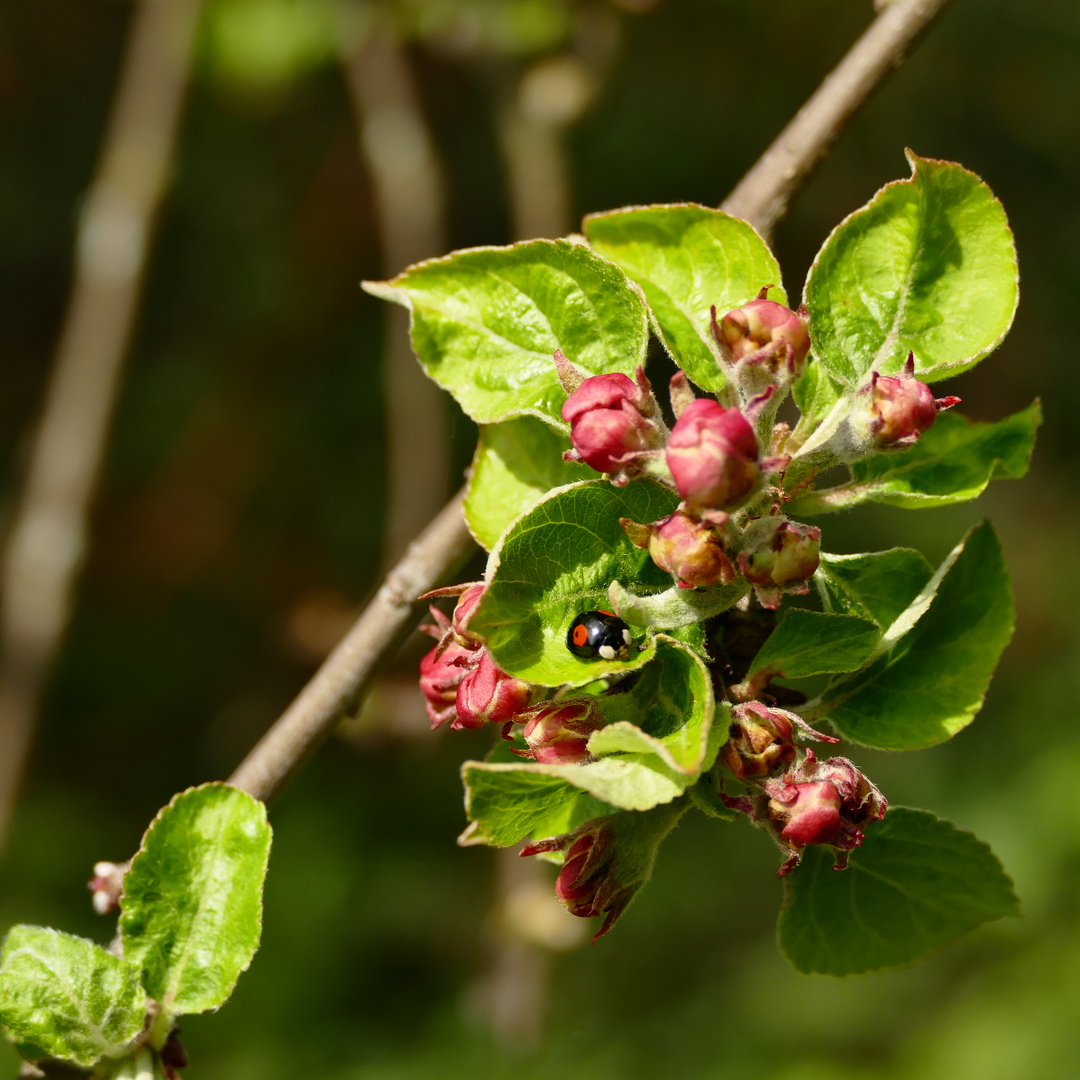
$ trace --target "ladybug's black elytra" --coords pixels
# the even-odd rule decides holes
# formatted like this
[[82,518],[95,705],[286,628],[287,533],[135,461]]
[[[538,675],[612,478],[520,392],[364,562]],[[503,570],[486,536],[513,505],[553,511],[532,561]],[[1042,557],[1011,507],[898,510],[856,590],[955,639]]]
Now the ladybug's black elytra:
[[589,659],[601,658],[607,660],[629,660],[632,637],[627,624],[611,612],[596,610],[579,614],[570,625],[567,635],[567,647],[574,655]]

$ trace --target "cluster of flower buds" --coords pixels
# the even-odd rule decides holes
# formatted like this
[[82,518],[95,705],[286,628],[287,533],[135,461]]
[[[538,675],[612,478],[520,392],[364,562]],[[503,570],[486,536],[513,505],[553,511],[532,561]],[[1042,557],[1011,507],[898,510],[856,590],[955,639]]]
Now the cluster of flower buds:
[[539,763],[561,765],[582,764],[592,759],[587,747],[589,736],[605,725],[604,716],[593,697],[542,702],[522,711],[507,725],[506,736],[512,723],[523,724],[522,735],[529,749],[523,750],[512,747],[512,752],[521,757],[532,759]]
[[845,869],[850,851],[863,842],[862,825],[884,817],[888,804],[882,794],[849,759],[838,757],[819,762],[812,750],[806,749],[797,765],[796,736],[830,742],[838,741],[809,727],[797,714],[751,702],[735,707],[728,739],[720,755],[737,779],[759,789],[760,795],[720,796],[728,807],[748,814],[756,825],[767,830],[788,857],[777,872],[779,877],[791,872],[801,859],[803,850],[810,845],[828,845],[836,849],[835,869]]
[[585,377],[557,350],[555,361],[560,377],[569,395],[561,410],[562,418],[570,424],[573,449],[565,455],[566,460],[583,462],[602,473],[609,474],[614,482],[621,485],[644,472],[649,460],[660,455],[668,434],[650,384],[640,365],[636,372],[636,381],[618,372]]
[[501,671],[493,662],[480,641],[468,632],[468,620],[483,594],[483,585],[477,584],[464,588],[451,620],[435,607],[430,608],[435,623],[420,628],[438,639],[438,644],[420,661],[420,686],[433,729],[449,723],[452,729],[479,728],[488,723],[505,724],[530,703],[531,686]]
[[94,864],[93,877],[87,884],[92,894],[92,906],[99,915],[110,914],[118,909],[120,896],[123,888],[123,879],[130,866],[129,862],[119,863],[100,861]]
[[770,385],[782,392],[793,386],[802,374],[810,347],[807,312],[804,306],[795,312],[779,303],[766,299],[770,287],[762,289],[755,300],[726,314],[718,320],[716,306],[711,307],[711,332],[720,352],[723,363],[746,398],[764,393]]
[[936,399],[928,385],[914,378],[915,363],[913,353],[909,355],[900,376],[884,376],[875,371],[868,382],[855,395],[849,415],[830,443],[839,459],[850,462],[883,451],[900,450],[914,445],[936,420],[938,413],[960,403],[961,398],[950,396]]

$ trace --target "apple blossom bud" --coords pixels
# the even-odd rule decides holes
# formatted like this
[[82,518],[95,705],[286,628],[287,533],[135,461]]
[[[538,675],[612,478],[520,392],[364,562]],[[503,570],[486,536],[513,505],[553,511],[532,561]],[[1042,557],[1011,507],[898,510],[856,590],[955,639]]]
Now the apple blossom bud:
[[901,449],[912,445],[935,423],[938,412],[959,403],[957,396],[935,399],[929,386],[914,377],[914,356],[910,354],[900,376],[884,376],[872,372],[870,383],[862,388],[855,397],[849,422],[850,437],[858,456],[889,449]]
[[778,771],[794,761],[796,754],[795,738],[800,737],[835,743],[839,740],[811,728],[798,714],[777,708],[769,708],[757,701],[750,701],[733,708],[728,740],[721,751],[722,758],[734,775],[742,781],[767,776]]
[[426,708],[433,730],[446,723],[455,723],[457,694],[462,680],[479,663],[480,651],[474,647],[464,647],[451,639],[441,642],[420,660],[420,688],[426,700]]
[[486,723],[504,723],[510,720],[528,705],[531,689],[528,684],[500,670],[487,653],[482,651],[476,666],[463,677],[458,687],[456,697],[456,717],[450,726],[455,729],[482,727]]
[[515,751],[519,756],[530,757],[541,764],[579,764],[591,759],[586,745],[592,733],[605,725],[604,716],[593,698],[543,702],[519,714],[517,720],[524,722],[523,736],[529,747],[529,751]]
[[761,534],[760,540],[738,555],[738,568],[755,589],[758,599],[764,608],[774,610],[778,607],[782,592],[806,593],[809,589],[808,580],[816,572],[819,562],[821,529],[777,518],[760,520],[762,527],[748,529],[747,534],[755,539]]
[[479,647],[482,640],[468,632],[468,622],[484,594],[485,588],[483,583],[469,586],[461,595],[455,607],[452,619],[452,627],[454,635],[460,644],[467,646]]
[[688,405],[683,411],[673,430],[667,446],[667,462],[680,495],[690,507],[704,509],[731,509],[742,503],[759,484],[761,473],[758,442],[752,426],[737,408],[726,409],[713,399],[701,398]]
[[628,478],[643,471],[637,460],[640,455],[659,450],[664,444],[666,431],[648,381],[639,366],[636,383],[622,373],[607,373],[586,378],[568,398],[561,408],[562,418],[571,424],[572,460],[581,460],[598,471]]
[[711,308],[711,329],[725,359],[736,368],[736,375],[748,393],[758,393],[767,385],[771,384],[783,389],[797,381],[803,370],[810,347],[806,309],[795,312],[781,304],[766,299],[768,291],[766,286],[755,300],[726,314],[717,321],[716,307]]
[[[726,553],[715,525],[685,511],[677,512],[646,527],[625,518],[619,520],[632,542],[638,547],[647,547],[655,564],[675,577],[681,588],[692,588],[732,583],[738,575]],[[727,517],[721,512],[717,512],[722,520]]]
[[793,848],[801,848],[807,845],[829,843],[839,832],[841,825],[841,797],[834,785],[826,780],[789,785],[768,803],[770,819],[780,831],[780,838]]

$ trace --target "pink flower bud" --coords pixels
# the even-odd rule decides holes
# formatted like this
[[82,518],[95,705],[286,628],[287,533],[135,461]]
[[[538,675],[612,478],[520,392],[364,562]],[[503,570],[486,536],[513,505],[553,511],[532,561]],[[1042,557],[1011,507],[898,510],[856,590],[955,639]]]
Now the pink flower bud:
[[766,299],[768,288],[763,288],[755,300],[726,314],[717,322],[716,307],[712,308],[712,333],[726,360],[736,367],[737,375],[749,393],[758,393],[769,383],[781,388],[792,385],[801,375],[810,346],[805,308],[795,312],[781,304]]
[[587,824],[575,832],[564,836],[543,840],[522,849],[522,856],[548,851],[565,851],[564,863],[556,881],[555,893],[570,914],[583,918],[606,915],[604,922],[594,941],[608,932],[627,906],[648,873],[641,874],[635,867],[621,867],[612,826],[602,819]]
[[739,780],[766,776],[794,761],[796,754],[793,725],[784,713],[771,711],[759,703],[752,702],[736,707],[733,711],[728,740],[722,750],[723,761]]
[[[640,547],[647,547],[655,564],[675,577],[681,588],[705,587],[718,584],[728,584],[736,579],[737,574],[723,547],[722,541],[714,525],[684,511],[677,512],[648,526],[641,526],[627,518],[619,519],[631,541]],[[720,518],[727,517],[721,512],[717,512]]]
[[737,408],[726,409],[711,399],[701,398],[686,407],[676,423],[667,446],[667,462],[679,493],[690,507],[705,509],[731,509],[742,503],[758,485],[761,475],[758,443],[753,428]]
[[473,647],[465,647],[452,640],[444,640],[422,658],[420,664],[420,688],[426,700],[426,708],[433,730],[448,722],[456,726],[456,704],[459,687],[464,678],[479,663],[481,652]]
[[454,729],[482,727],[486,723],[504,723],[510,720],[520,711],[527,707],[531,690],[528,684],[501,671],[494,663],[486,652],[481,651],[477,665],[462,678],[456,693],[456,716],[451,725]]
[[642,470],[634,464],[637,456],[662,448],[666,433],[647,379],[639,367],[636,383],[620,372],[587,377],[567,399],[561,410],[563,419],[571,424],[571,439],[577,458],[600,472],[634,476]]
[[783,591],[802,593],[809,591],[808,580],[818,570],[820,550],[820,528],[779,519],[761,519],[763,538],[737,557],[740,571],[755,588],[758,598],[763,607],[773,610],[777,609]]
[[841,828],[841,797],[834,785],[827,781],[791,784],[771,799],[768,805],[770,819],[780,831],[780,838],[793,848],[801,848],[807,845],[828,843],[835,838]]
[[959,403],[960,399],[955,397],[935,399],[929,386],[914,377],[914,356],[910,354],[900,376],[883,376],[874,371],[869,384],[862,389],[856,397],[850,421],[852,432],[863,453],[913,445],[935,422],[938,412]]
[[123,886],[123,879],[130,865],[127,861],[119,864],[106,861],[98,861],[93,868],[94,875],[87,887],[92,891],[92,905],[96,913],[100,915],[109,914],[117,910]]
[[526,751],[515,751],[521,756],[528,756],[543,764],[579,764],[591,759],[586,745],[592,733],[604,726],[604,717],[593,698],[584,698],[542,703],[518,715],[518,721],[524,721],[523,736],[530,749]]
[[468,646],[479,647],[481,640],[468,632],[468,622],[483,596],[485,587],[482,583],[471,586],[462,593],[455,607],[452,620],[452,627],[454,635],[460,644]]

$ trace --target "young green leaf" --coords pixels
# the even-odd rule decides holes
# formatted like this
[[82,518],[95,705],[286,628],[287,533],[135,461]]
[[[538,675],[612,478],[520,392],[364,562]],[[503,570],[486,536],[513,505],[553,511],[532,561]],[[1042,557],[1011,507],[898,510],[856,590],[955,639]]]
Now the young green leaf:
[[718,317],[754,298],[762,287],[773,286],[768,298],[785,303],[779,266],[765,242],[750,225],[721,211],[694,204],[674,204],[630,208],[587,216],[583,229],[595,250],[619,265],[642,288],[649,303],[658,335],[671,355],[693,381],[706,390],[721,390],[725,382],[710,333],[710,306],[716,305]]
[[1000,655],[1012,635],[1014,614],[1007,570],[999,542],[988,522],[975,526],[918,597],[901,613],[882,637],[883,654],[859,673],[835,680],[806,712],[808,719],[827,717],[842,736],[864,745],[893,750],[919,749],[944,741],[968,725],[979,710]]
[[914,352],[918,379],[931,383],[971,368],[999,344],[1012,322],[1018,295],[1016,255],[1011,232],[1001,205],[980,178],[952,163],[921,158],[908,151],[913,177],[886,185],[866,206],[849,216],[833,231],[816,258],[806,284],[805,301],[811,314],[810,329],[814,354],[838,380],[856,386],[872,368],[884,374],[898,373],[910,352]]
[[473,535],[486,550],[491,550],[507,527],[517,518],[533,506],[551,489],[580,480],[596,478],[596,472],[587,466],[563,462],[562,453],[571,448],[568,440],[534,417],[520,417],[502,423],[482,426],[474,458],[464,508],[466,522]]
[[[469,630],[484,637],[497,666],[522,679],[545,686],[581,686],[609,674],[641,667],[655,656],[653,634],[641,640],[646,628],[629,624],[636,641],[630,661],[579,658],[567,650],[566,632],[573,619],[582,612],[607,608],[609,583],[618,579],[638,594],[660,592],[672,586],[670,575],[656,567],[647,552],[632,545],[619,523],[620,516],[647,523],[671,514],[679,502],[676,492],[650,480],[638,479],[619,489],[604,481],[585,482],[554,490],[529,511],[503,536],[488,562],[488,591],[470,619]],[[672,634],[702,650],[701,626],[696,624]]]
[[655,661],[644,668],[629,691],[596,698],[608,724],[591,736],[587,749],[596,756],[614,753],[656,754],[671,769],[689,776],[698,776],[709,754],[712,743],[715,702],[710,675],[702,660],[691,651],[673,640],[660,637]]
[[756,656],[749,671],[749,678],[756,684],[763,684],[773,677],[800,678],[818,674],[856,670],[869,658],[880,636],[880,630],[876,623],[854,615],[837,615],[791,608]]
[[262,891],[271,838],[264,805],[244,792],[217,782],[188,790],[176,796],[151,825],[124,881],[120,925],[125,957],[142,966],[145,989],[173,1015],[205,1011],[223,1005],[257,949],[261,930]]
[[0,1025],[33,1056],[27,1044],[50,1056],[88,1068],[102,1058],[120,1056],[143,1027],[147,1010],[147,996],[141,984],[139,965],[117,957],[88,940],[42,927],[17,925],[7,934],[0,958]]
[[925,811],[892,807],[882,822],[869,826],[862,846],[852,853],[847,871],[832,871],[834,852],[828,847],[807,847],[801,864],[786,880],[786,898],[778,921],[781,950],[797,970],[804,973],[849,975],[910,964],[986,921],[1019,913],[1011,882],[989,847],[971,834]]
[[846,389],[831,376],[824,366],[811,356],[803,374],[793,389],[793,397],[800,414],[800,419],[792,434],[792,443],[797,447],[805,443],[813,432],[831,411]]
[[1037,403],[997,423],[975,422],[950,412],[939,415],[935,424],[909,450],[875,455],[851,465],[852,479],[849,483],[795,497],[786,510],[792,515],[803,516],[849,509],[863,503],[873,502],[909,509],[933,508],[971,500],[979,496],[993,479],[1018,479],[1026,474],[1041,418],[1041,405]]
[[815,579],[827,611],[857,616],[874,621],[882,630],[889,627],[916,598],[934,573],[924,556],[914,549],[894,548],[882,552],[848,555],[831,555],[822,553]]
[[469,249],[412,266],[389,282],[364,282],[367,292],[410,308],[413,349],[430,377],[452,393],[467,414],[479,423],[493,423],[530,414],[562,429],[561,408],[566,396],[556,374],[552,356],[557,348],[589,374],[618,371],[631,376],[644,359],[649,331],[645,303],[621,270],[585,246],[565,241],[538,240],[506,247]]
[[497,770],[488,763],[466,761],[462,767],[462,777],[465,788],[465,807],[468,818],[476,826],[467,832],[467,844],[483,843],[502,847],[511,846],[526,838],[540,839],[571,832],[586,821],[614,812],[614,808],[559,777],[528,771],[519,764],[507,765]]

